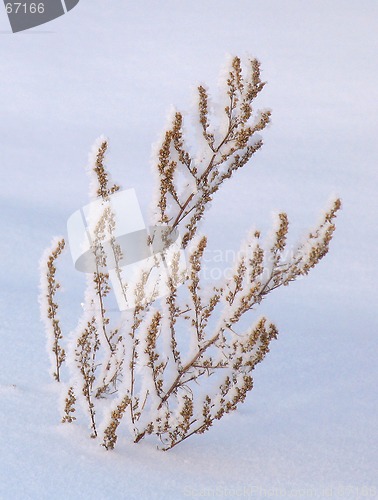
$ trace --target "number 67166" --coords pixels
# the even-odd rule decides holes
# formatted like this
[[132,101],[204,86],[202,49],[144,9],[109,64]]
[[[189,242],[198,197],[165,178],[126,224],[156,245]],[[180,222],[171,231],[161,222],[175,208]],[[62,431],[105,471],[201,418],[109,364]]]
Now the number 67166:
[[28,14],[26,13],[35,14],[40,14],[44,13],[45,7],[44,3],[40,2],[41,3],[32,3],[28,5],[27,3],[22,3],[15,2],[11,3],[7,3],[6,6],[6,11],[8,14],[12,13],[16,14],[19,13],[23,13]]

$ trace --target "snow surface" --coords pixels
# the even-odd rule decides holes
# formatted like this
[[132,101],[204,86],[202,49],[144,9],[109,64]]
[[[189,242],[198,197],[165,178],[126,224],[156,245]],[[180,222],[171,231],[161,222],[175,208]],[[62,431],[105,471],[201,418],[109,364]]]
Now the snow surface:
[[[378,3],[374,0],[219,0],[112,2],[82,0],[69,14],[29,32],[11,35],[4,9],[0,9],[1,218],[0,265],[1,287],[0,336],[0,499],[147,499],[216,497],[223,498],[371,498],[378,495],[377,296],[377,233]],[[239,411],[225,418],[204,436],[195,436],[168,453],[159,452],[146,442],[134,447],[122,438],[115,452],[106,452],[88,438],[84,428],[60,425],[56,389],[49,379],[44,333],[38,311],[38,260],[53,235],[64,233],[67,217],[87,201],[86,161],[92,143],[102,132],[110,138],[113,179],[126,187],[135,187],[146,215],[152,191],[151,144],[159,137],[171,104],[187,112],[193,100],[193,87],[203,81],[213,90],[226,54],[253,55],[262,61],[263,75],[269,82],[259,102],[273,110],[273,125],[264,133],[265,145],[245,170],[235,177],[215,199],[206,224],[212,251],[235,249],[252,225],[269,232],[273,211],[286,210],[290,218],[293,242],[315,224],[330,195],[339,194],[344,202],[330,254],[308,277],[271,296],[261,310],[278,325],[281,333],[266,359],[255,371],[255,388]],[[66,308],[63,327],[73,328],[80,309],[82,279],[67,259],[64,301]]]

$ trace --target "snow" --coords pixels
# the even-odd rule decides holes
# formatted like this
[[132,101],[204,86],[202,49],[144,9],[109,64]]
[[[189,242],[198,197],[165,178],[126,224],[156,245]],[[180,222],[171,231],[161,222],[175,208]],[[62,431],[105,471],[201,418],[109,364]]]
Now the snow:
[[[0,283],[0,499],[188,498],[192,497],[255,498],[371,498],[378,495],[377,370],[377,228],[378,84],[377,55],[378,4],[373,0],[306,0],[235,0],[108,2],[83,0],[69,13],[29,32],[11,35],[4,8],[0,9],[1,111]],[[38,305],[38,261],[54,235],[64,232],[68,216],[88,202],[87,155],[95,138],[104,133],[109,138],[112,178],[124,188],[135,187],[143,212],[147,214],[152,193],[151,146],[161,134],[170,106],[189,112],[196,83],[205,81],[212,95],[227,54],[252,55],[261,60],[263,78],[269,81],[259,99],[258,108],[272,108],[272,125],[264,132],[265,146],[216,196],[204,227],[209,236],[209,252],[237,250],[252,225],[268,235],[272,225],[272,213],[287,210],[290,223],[289,244],[294,244],[312,228],[331,197],[340,195],[343,203],[330,253],[309,276],[269,297],[258,312],[277,325],[281,334],[263,363],[255,370],[254,387],[245,404],[201,436],[194,436],[167,453],[157,451],[148,440],[136,446],[121,438],[115,452],[107,452],[89,437],[85,426],[60,425],[58,393],[49,376],[49,363]],[[64,313],[60,315],[65,332],[72,329],[81,313],[83,275],[75,271],[68,255],[62,260]]]

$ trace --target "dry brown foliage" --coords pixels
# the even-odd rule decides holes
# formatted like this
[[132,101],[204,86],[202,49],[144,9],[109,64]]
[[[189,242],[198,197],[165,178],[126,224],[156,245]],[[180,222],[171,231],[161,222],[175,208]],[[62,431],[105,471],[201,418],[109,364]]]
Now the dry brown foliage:
[[[146,299],[144,288],[147,276],[143,276],[135,289],[136,305],[133,309],[123,312],[116,327],[112,327],[106,308],[110,287],[103,241],[114,228],[114,216],[106,209],[98,222],[93,251],[96,262],[96,272],[88,277],[83,316],[66,346],[69,360],[65,374],[69,389],[65,402],[63,422],[72,422],[79,417],[72,416],[78,401],[86,408],[92,437],[99,437],[107,450],[115,447],[121,422],[127,422],[135,444],[148,435],[158,436],[163,450],[168,450],[195,434],[202,434],[226,414],[236,409],[253,387],[253,371],[269,351],[270,343],[278,334],[277,327],[262,316],[253,322],[251,315],[267,295],[280,286],[286,286],[298,278],[307,274],[327,253],[335,228],[334,221],[341,202],[337,199],[316,229],[287,256],[288,217],[284,212],[279,215],[273,243],[266,249],[257,230],[242,247],[234,264],[234,274],[221,285],[211,286],[204,282],[202,273],[207,237],[198,235],[199,225],[212,198],[225,181],[246,165],[263,144],[259,134],[270,121],[270,111],[254,112],[254,101],[266,84],[261,79],[259,62],[251,59],[244,70],[239,58],[235,57],[230,64],[224,97],[227,101],[222,110],[223,120],[214,121],[208,93],[204,86],[198,86],[198,122],[202,136],[198,151],[188,146],[183,127],[183,116],[179,111],[174,114],[171,126],[165,133],[157,156],[158,188],[155,223],[165,227],[164,239],[178,228],[187,254],[188,266],[183,287],[177,288],[180,271],[177,257],[171,262],[172,274],[167,283],[169,291],[165,297]],[[56,362],[55,379],[61,381],[61,366],[65,358],[65,351],[61,345],[63,337],[56,314],[58,307],[54,297],[59,285],[55,277],[55,261],[62,251],[65,243],[61,239],[47,257],[47,266],[42,267],[43,290],[47,290],[41,303],[52,344]],[[97,185],[97,195],[105,200],[120,188],[117,184],[109,188],[109,177],[105,165],[107,142],[103,141],[98,149],[93,169]],[[117,263],[122,260],[122,251],[114,238],[111,242]],[[98,405],[105,417],[97,423]],[[243,328],[242,323],[247,317],[248,329]],[[122,281],[121,270],[117,276]]]

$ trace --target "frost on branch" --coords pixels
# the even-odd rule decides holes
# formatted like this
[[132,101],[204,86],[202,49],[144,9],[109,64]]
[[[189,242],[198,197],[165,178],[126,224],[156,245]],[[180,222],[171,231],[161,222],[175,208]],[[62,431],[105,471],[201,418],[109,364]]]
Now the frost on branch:
[[40,262],[40,272],[41,276],[40,287],[40,294],[39,298],[41,314],[41,318],[45,326],[47,338],[47,347],[50,359],[52,376],[60,383],[60,370],[66,356],[65,349],[60,345],[63,338],[60,325],[60,321],[58,317],[58,304],[55,297],[57,292],[60,287],[60,283],[56,279],[56,261],[63,251],[65,246],[65,242],[63,238],[53,238],[53,240],[50,247],[45,250]]
[[[173,229],[179,225],[183,238],[183,246],[186,247],[196,234],[198,224],[203,216],[208,204],[223,182],[244,166],[263,145],[262,138],[257,134],[269,124],[271,114],[269,110],[261,111],[254,115],[253,102],[266,84],[261,81],[260,64],[256,59],[249,61],[247,77],[243,77],[240,58],[235,57],[231,62],[226,81],[226,104],[222,111],[224,124],[224,129],[221,134],[212,123],[217,121],[217,117],[213,117],[209,107],[209,95],[204,86],[198,86],[198,98],[197,121],[205,146],[199,144],[196,152],[191,152],[185,143],[183,127],[183,115],[178,111],[174,114],[171,127],[166,131],[160,148],[158,152],[157,167],[159,175],[159,192],[154,223],[168,223]],[[180,184],[178,180],[179,176],[184,177],[185,181]]]
[[[243,70],[239,57],[230,62],[225,81],[219,116],[210,102],[209,93],[203,85],[198,87],[196,117],[198,134],[194,143],[189,144],[182,113],[176,111],[157,151],[156,165],[157,185],[152,224],[162,227],[162,240],[166,241],[178,229],[187,255],[188,268],[182,272],[179,252],[170,256],[165,295],[160,298],[145,291],[151,269],[143,269],[137,282],[131,285],[123,277],[121,266],[123,252],[114,235],[116,221],[109,200],[120,187],[112,183],[106,166],[107,139],[100,138],[91,156],[90,198],[102,200],[102,211],[92,223],[94,235],[91,248],[95,268],[87,275],[82,316],[72,334],[63,335],[58,318],[56,268],[54,263],[64,249],[64,240],[55,240],[41,261],[41,307],[56,381],[61,382],[61,364],[66,360],[63,422],[81,422],[85,417],[93,439],[97,438],[106,449],[114,449],[122,432],[127,431],[136,444],[148,436],[156,436],[163,450],[168,450],[195,434],[202,434],[226,414],[236,409],[253,387],[253,371],[269,351],[271,341],[277,338],[277,327],[266,318],[254,315],[267,295],[280,286],[285,286],[308,273],[327,253],[335,228],[334,221],[341,202],[336,199],[317,227],[289,253],[287,246],[289,223],[286,213],[279,213],[270,244],[263,243],[260,232],[255,230],[242,245],[235,260],[232,276],[216,286],[204,282],[203,271],[207,237],[198,233],[199,226],[213,197],[224,182],[245,166],[263,144],[260,134],[270,121],[270,111],[254,112],[254,101],[266,84],[261,80],[259,61],[251,60]],[[111,287],[105,241],[110,244],[120,290],[125,294],[131,290],[135,299],[134,307],[122,312],[114,319],[108,311]],[[152,246],[154,236],[146,240]]]

